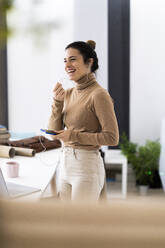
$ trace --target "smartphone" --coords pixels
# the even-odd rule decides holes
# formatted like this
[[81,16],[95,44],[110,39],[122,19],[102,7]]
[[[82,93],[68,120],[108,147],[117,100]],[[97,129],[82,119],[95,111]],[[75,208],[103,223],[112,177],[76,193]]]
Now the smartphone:
[[45,129],[40,129],[40,131],[45,132],[46,134],[55,135],[59,133],[54,132],[56,131]]

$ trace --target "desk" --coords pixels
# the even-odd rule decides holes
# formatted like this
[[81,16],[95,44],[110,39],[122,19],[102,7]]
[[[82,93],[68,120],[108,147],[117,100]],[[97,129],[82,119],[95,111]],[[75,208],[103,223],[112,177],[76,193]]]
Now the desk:
[[[17,156],[16,156],[12,159],[4,158],[0,158],[0,164],[4,177],[6,181],[15,183],[21,185],[29,186],[41,189],[41,193],[45,190],[47,185],[48,185],[56,171],[57,166],[59,159],[61,148],[57,148],[59,149],[55,149],[44,152],[38,153],[33,157]],[[6,174],[5,166],[5,162],[7,162],[8,161],[16,161],[20,164],[19,177],[15,178],[8,178]]]
[[127,192],[127,159],[121,152],[121,150],[117,149],[109,149],[111,150],[106,150],[105,153],[105,166],[107,169],[108,164],[121,164],[122,166],[122,198],[126,198]]
[[[16,156],[12,159],[2,158],[0,158],[0,165],[2,169],[2,171],[6,181],[17,183],[17,184],[22,185],[34,187],[41,189],[41,193],[42,192],[44,191],[51,180],[52,176],[55,174],[60,154],[61,150],[61,148],[57,148],[59,149],[55,149],[44,152],[38,153],[33,157],[30,157]],[[122,166],[122,197],[125,198],[127,194],[127,160],[125,156],[121,154],[121,150],[107,150],[105,153],[105,164],[121,164]],[[15,178],[9,178],[6,176],[5,167],[5,162],[7,162],[8,161],[17,161],[20,165],[20,170],[19,177]]]

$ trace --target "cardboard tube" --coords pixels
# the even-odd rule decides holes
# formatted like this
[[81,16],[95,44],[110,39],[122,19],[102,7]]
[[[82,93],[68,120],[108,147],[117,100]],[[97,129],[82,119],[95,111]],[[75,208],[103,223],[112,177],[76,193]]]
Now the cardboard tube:
[[9,158],[13,158],[15,155],[15,149],[13,147],[5,146],[0,145],[0,157]]
[[34,149],[27,148],[13,147],[15,151],[15,155],[26,156],[30,156],[30,157],[34,156],[36,152],[35,151]]

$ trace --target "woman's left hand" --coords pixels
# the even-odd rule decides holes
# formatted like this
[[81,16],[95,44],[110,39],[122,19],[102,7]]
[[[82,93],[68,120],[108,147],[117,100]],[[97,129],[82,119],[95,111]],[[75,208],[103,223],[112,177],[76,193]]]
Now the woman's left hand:
[[58,134],[54,135],[54,139],[58,139],[63,141],[64,142],[68,142],[70,140],[71,130],[67,129],[69,130],[66,130],[54,131]]

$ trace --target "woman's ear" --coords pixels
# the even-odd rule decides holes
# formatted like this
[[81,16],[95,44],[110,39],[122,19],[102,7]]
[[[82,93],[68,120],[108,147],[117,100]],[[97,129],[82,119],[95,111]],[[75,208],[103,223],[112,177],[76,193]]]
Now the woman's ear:
[[87,64],[91,67],[93,64],[93,58],[89,58]]

